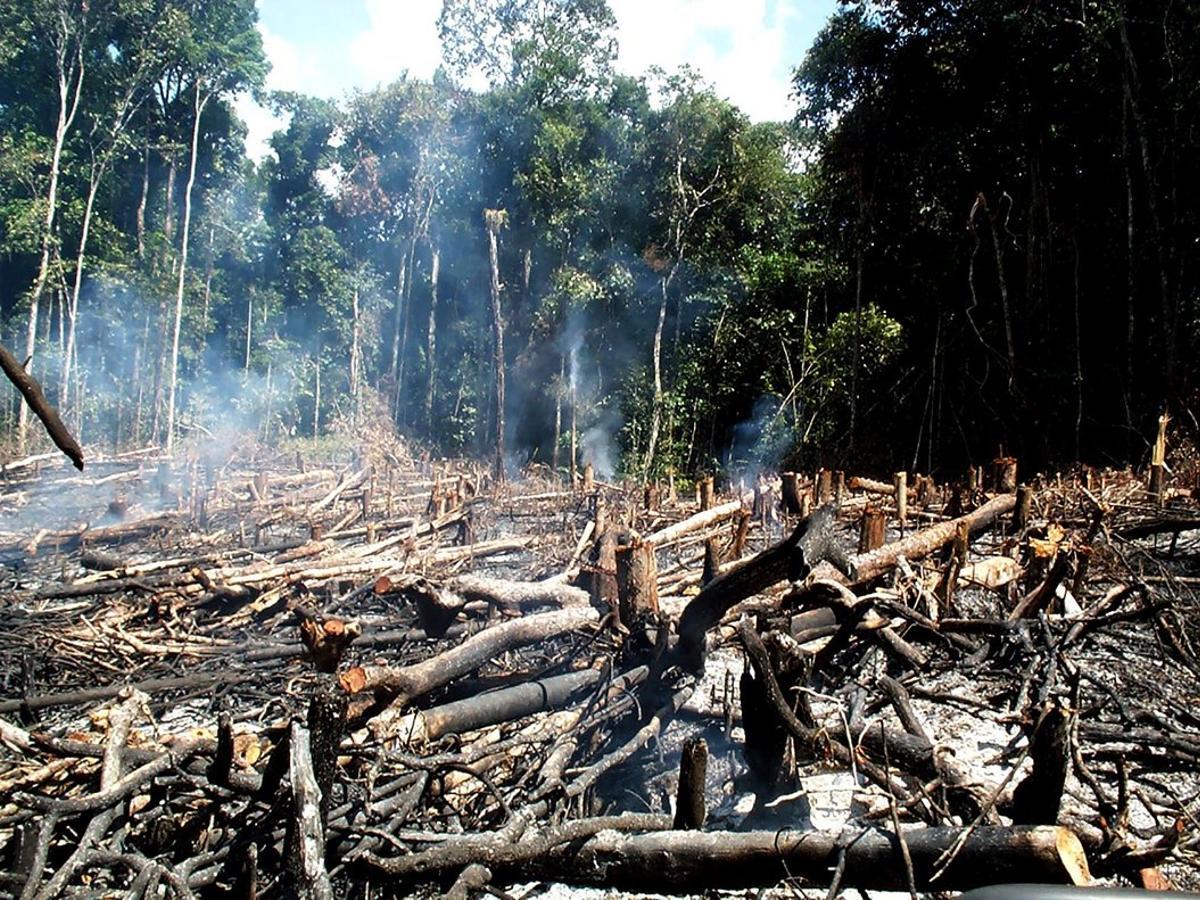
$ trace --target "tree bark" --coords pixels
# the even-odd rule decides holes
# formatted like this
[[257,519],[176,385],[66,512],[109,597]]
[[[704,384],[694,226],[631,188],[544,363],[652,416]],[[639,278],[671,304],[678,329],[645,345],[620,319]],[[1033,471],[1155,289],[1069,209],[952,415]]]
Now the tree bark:
[[835,512],[831,506],[821,508],[800,523],[789,537],[713,579],[685,608],[678,623],[679,649],[683,664],[697,670],[702,666],[705,648],[705,635],[735,604],[784,580],[802,578],[821,560],[844,560],[832,534]]
[[[47,206],[42,234],[39,265],[31,292],[25,355],[31,372],[35,349],[40,302],[49,274],[61,163],[66,137],[78,110],[84,81],[84,35],[80,33],[74,55],[70,53],[71,25],[68,21],[68,13],[64,8],[59,10],[59,43],[55,46],[59,105],[46,199]],[[21,405],[18,414],[18,453],[24,453],[27,429],[27,406]],[[86,32],[86,6],[82,28]]]
[[59,392],[59,406],[65,408],[69,397],[69,389],[73,357],[75,352],[79,302],[81,291],[83,269],[95,200],[100,182],[101,173],[94,170],[90,181],[81,230],[80,242],[77,253],[72,293],[69,305],[66,348],[64,354]]
[[178,359],[191,220],[192,200],[197,165],[198,145],[201,116],[211,95],[202,94],[203,80],[198,78],[194,86],[194,112],[188,182],[185,189],[184,210],[174,316],[170,371],[170,382],[165,444],[168,453],[173,452],[178,382]]
[[659,613],[659,602],[657,588],[657,571],[654,546],[635,539],[627,545],[616,549],[616,572],[621,622],[629,627]]
[[410,746],[420,746],[448,735],[461,734],[510,722],[539,712],[563,708],[599,683],[603,674],[602,670],[589,668],[487,691],[470,697],[426,709],[393,714],[383,713],[370,724],[371,733],[378,739],[399,738]]
[[62,422],[57,412],[45,398],[39,383],[28,373],[6,348],[0,345],[0,367],[25,398],[26,403],[22,404],[23,411],[27,404],[43,422],[49,435],[62,452],[68,456],[76,468],[80,470],[84,468],[83,451]]
[[[653,465],[661,424],[663,393],[661,368],[662,340],[665,322],[670,275],[662,277],[660,303],[653,345],[653,354],[652,361],[654,381],[653,406],[649,439],[643,470],[643,479],[648,477]],[[671,274],[675,271],[673,266]]]
[[895,566],[898,558],[902,556],[910,560],[923,558],[953,540],[959,525],[965,522],[970,533],[974,534],[990,526],[1014,508],[1016,499],[1014,494],[1006,494],[992,499],[978,509],[957,519],[943,522],[867,553],[861,553],[851,559],[855,583],[864,583],[884,574]]
[[396,304],[395,302],[391,355],[390,375],[393,381],[390,400],[393,422],[397,419],[400,394],[399,375],[398,371],[400,355],[401,324],[405,311],[406,286],[408,275],[408,258],[406,253],[402,252],[400,256],[396,288]]
[[736,516],[742,511],[742,501],[738,499],[697,513],[675,524],[648,535],[643,541],[657,548],[665,547],[694,532],[704,530]]
[[864,511],[860,526],[858,550],[860,554],[872,551],[882,546],[886,538],[886,515],[884,511],[870,504]]
[[427,333],[427,381],[425,403],[425,417],[429,435],[433,435],[433,414],[436,380],[436,327],[438,303],[438,285],[440,270],[440,249],[436,244],[432,246],[431,261],[431,287],[430,304]]
[[314,770],[314,762],[311,751],[309,730],[298,722],[292,722],[289,745],[289,765],[292,802],[292,814],[287,823],[287,834],[285,842],[285,895],[306,900],[332,900],[333,894],[330,878],[325,865],[325,824],[321,809],[323,798]]
[[498,232],[504,223],[506,216],[503,210],[485,210],[485,222],[487,230],[489,247],[491,309],[494,346],[495,409],[495,454],[493,466],[495,479],[502,483],[505,479],[505,362],[503,321],[501,307],[501,289],[498,256]]
[[589,606],[525,616],[490,627],[472,636],[453,648],[420,663],[402,667],[379,666],[355,667],[342,675],[343,685],[352,693],[381,690],[395,695],[394,704],[401,706],[426,693],[478,668],[497,657],[500,653],[543,641],[599,621],[599,614]]
[[[609,830],[581,843],[563,843],[542,859],[525,865],[521,878],[537,877],[578,884],[594,884],[640,891],[691,892],[766,886],[797,878],[813,885],[827,885],[842,853],[846,854],[842,888],[906,891],[907,879],[900,840],[894,833],[879,828],[854,833],[785,831],[723,832],[675,831],[631,835]],[[989,884],[1024,882],[1086,884],[1089,874],[1081,842],[1071,830],[1061,827],[982,827],[971,830],[941,877],[933,881],[939,859],[964,838],[964,830],[956,827],[925,827],[905,831],[916,888],[921,891],[964,890]]]
[[351,341],[349,367],[349,388],[351,403],[356,415],[359,407],[360,367],[360,315],[359,290],[356,284],[352,292],[351,303]]
[[674,828],[678,830],[702,830],[706,817],[706,778],[709,752],[706,741],[701,737],[689,739],[685,744],[681,756],[679,781],[677,795]]

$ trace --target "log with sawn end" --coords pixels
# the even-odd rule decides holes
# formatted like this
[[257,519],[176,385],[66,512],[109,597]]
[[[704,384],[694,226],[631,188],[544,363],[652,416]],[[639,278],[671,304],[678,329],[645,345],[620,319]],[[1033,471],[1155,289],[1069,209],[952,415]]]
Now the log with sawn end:
[[685,608],[678,623],[679,642],[678,649],[683,664],[696,671],[703,665],[706,635],[735,604],[782,581],[803,578],[818,562],[827,560],[844,566],[845,557],[832,533],[837,511],[831,504],[822,507],[800,522],[789,537],[714,578]]
[[352,668],[341,676],[343,684],[349,692],[384,691],[394,695],[394,703],[401,707],[413,699],[483,666],[504,652],[537,643],[598,622],[599,614],[590,605],[520,617],[487,628],[473,635],[449,650],[416,664],[398,667],[379,665]]
[[[775,830],[742,832],[660,831],[637,835],[606,831],[584,842],[562,843],[554,851],[526,864],[520,878],[536,877],[576,884],[593,884],[644,891],[688,892],[768,886],[795,878],[811,885],[826,885],[841,853],[846,854],[842,888],[906,891],[907,875],[897,834],[878,828],[859,831],[826,832]],[[920,891],[964,890],[990,884],[1033,882],[1048,884],[1085,884],[1091,879],[1080,838],[1062,826],[982,826],[964,836],[962,827],[928,827],[905,830],[915,886]],[[962,844],[940,878],[933,879],[939,858],[962,840]]]
[[994,498],[972,512],[955,519],[942,522],[866,553],[861,553],[851,558],[850,562],[854,573],[853,582],[860,584],[868,582],[894,568],[900,556],[910,561],[928,556],[954,539],[960,524],[965,524],[972,535],[987,528],[1012,511],[1016,502],[1015,494],[1005,494]]

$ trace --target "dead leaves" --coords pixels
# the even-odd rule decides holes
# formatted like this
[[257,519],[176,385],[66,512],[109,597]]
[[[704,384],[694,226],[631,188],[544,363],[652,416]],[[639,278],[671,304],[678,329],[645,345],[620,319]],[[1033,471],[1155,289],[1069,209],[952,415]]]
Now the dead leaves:
[[1029,537],[1028,546],[1038,558],[1054,559],[1066,541],[1067,533],[1063,527],[1057,523],[1051,522],[1046,526],[1044,538]]

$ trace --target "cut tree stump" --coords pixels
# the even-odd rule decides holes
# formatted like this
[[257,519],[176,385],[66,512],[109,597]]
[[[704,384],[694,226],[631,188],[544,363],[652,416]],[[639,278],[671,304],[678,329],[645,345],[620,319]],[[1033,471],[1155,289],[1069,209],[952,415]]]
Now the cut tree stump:
[[785,512],[790,515],[800,515],[802,506],[799,474],[794,472],[783,472],[781,476],[781,497]]
[[1052,825],[1057,823],[1062,797],[1071,760],[1070,743],[1070,714],[1055,704],[1044,711],[1038,721],[1033,735],[1030,753],[1033,763],[1033,771],[1014,789],[1011,817],[1014,824],[1033,825]]
[[882,509],[874,506],[868,506],[865,511],[861,520],[858,548],[860,554],[875,550],[884,544],[886,537],[886,515]]
[[1016,490],[1017,485],[1018,463],[1017,459],[1010,457],[999,457],[992,462],[992,491],[999,493],[1010,493]]
[[708,758],[708,749],[706,741],[701,737],[688,739],[684,746],[681,755],[679,783],[677,793],[674,828],[680,830],[697,830],[702,829],[706,819],[706,782]]
[[310,746],[309,730],[298,722],[292,722],[290,736],[290,782],[292,801],[292,815],[288,818],[285,846],[283,895],[304,900],[332,900],[333,894],[330,877],[325,865],[325,825],[321,807],[324,800],[317,782]]

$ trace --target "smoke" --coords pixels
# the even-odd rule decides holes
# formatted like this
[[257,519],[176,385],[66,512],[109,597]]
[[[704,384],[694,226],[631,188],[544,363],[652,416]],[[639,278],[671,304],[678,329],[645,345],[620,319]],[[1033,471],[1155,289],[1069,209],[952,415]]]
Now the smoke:
[[597,476],[603,479],[612,479],[618,468],[620,455],[615,438],[623,423],[619,411],[606,394],[602,366],[585,348],[585,324],[583,315],[577,313],[569,318],[561,339],[566,348],[567,366],[567,402],[575,406],[575,422],[578,433],[579,465],[591,464]]
[[794,437],[794,424],[790,408],[781,403],[781,398],[772,393],[761,397],[755,402],[750,416],[733,427],[730,445],[724,463],[731,475],[743,477],[749,484],[762,470],[778,468],[792,448]]
[[622,422],[620,415],[615,409],[609,409],[604,411],[600,420],[582,434],[580,445],[583,464],[591,463],[597,476],[606,480],[611,479],[616,473],[619,461],[619,452],[614,436],[619,432]]

